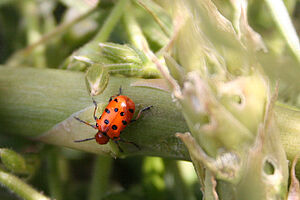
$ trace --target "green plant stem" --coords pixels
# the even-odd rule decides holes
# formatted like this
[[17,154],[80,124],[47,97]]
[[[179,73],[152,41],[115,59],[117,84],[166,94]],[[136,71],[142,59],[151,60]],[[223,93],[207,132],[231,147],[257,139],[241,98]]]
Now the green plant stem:
[[[26,20],[27,37],[27,41],[30,46],[40,40],[41,40],[41,34],[40,25],[37,13],[38,8],[36,3],[31,0],[27,0],[29,1],[22,1],[21,5],[23,10],[24,16]],[[37,67],[44,67],[46,66],[46,62],[44,57],[45,51],[45,46],[41,45],[40,44],[39,48],[35,48],[31,55],[33,57],[34,65]]]
[[124,15],[123,18],[124,23],[126,31],[130,40],[130,43],[134,45],[137,48],[141,50],[145,50],[143,49],[146,48],[150,50],[148,46],[147,40],[142,31],[133,14],[132,7],[131,5],[126,6],[128,7],[129,12]]
[[100,30],[94,38],[93,40],[99,42],[103,42],[107,41],[112,31],[120,19],[122,15],[126,9],[124,9],[127,5],[129,2],[129,0],[121,0],[117,1],[114,7],[109,15],[105,21],[103,25]]
[[[95,130],[75,120],[72,116],[77,116],[91,123],[95,123],[92,116],[94,106],[86,88],[84,80],[84,73],[59,70],[44,69],[40,70],[29,68],[0,68],[0,131],[7,134],[16,134],[35,138],[42,141],[60,146],[64,146],[94,153],[117,156],[118,150],[113,141],[107,145],[99,145],[94,141],[79,143],[75,143],[74,140],[84,139],[95,135]],[[174,133],[187,131],[187,127],[179,109],[175,106],[169,93],[150,88],[136,87],[129,86],[141,79],[116,77],[112,76],[106,89],[103,93],[95,98],[98,103],[98,111],[97,115],[99,116],[108,102],[109,97],[118,93],[119,86],[122,86],[123,93],[131,98],[136,104],[137,111],[145,107],[152,105],[152,109],[144,113],[138,121],[127,126],[122,135],[124,139],[138,143],[142,149],[138,150],[134,145],[120,143],[125,152],[121,155],[151,155],[167,157],[173,157],[179,159],[189,159],[188,153],[185,148],[183,143],[173,135]],[[45,135],[41,135],[46,132],[49,132]]]
[[89,198],[87,199],[92,200],[101,200],[105,195],[107,191],[109,185],[109,181],[110,173],[112,169],[112,163],[113,161],[111,157],[103,156],[97,156],[94,165],[94,170],[92,176],[92,181],[90,187]]
[[[128,12],[127,14],[123,16],[123,20],[128,37],[129,37],[130,43],[134,45],[135,47],[144,52],[144,53],[150,62],[154,56],[155,57],[153,52],[151,50],[148,43],[146,38],[142,31],[142,30],[135,17],[133,14],[132,5],[128,5]],[[157,77],[161,76],[158,74],[160,74],[156,67],[152,62],[151,64],[145,65],[143,67],[143,72],[145,75],[148,74],[153,74],[153,76]]]
[[59,159],[58,150],[50,147],[50,148],[47,155],[48,168],[47,173],[48,182],[49,186],[50,194],[51,197],[57,200],[62,200],[63,198],[63,187],[61,178],[59,170]]
[[290,18],[287,10],[282,0],[265,0],[266,3],[269,8],[274,19],[279,29],[287,43],[292,52],[299,63],[300,63],[300,43],[295,29]]
[[24,49],[20,51],[21,54],[28,55],[37,47],[45,43],[51,39],[65,32],[73,26],[84,19],[85,19],[99,9],[98,7],[94,7],[82,15],[81,15],[69,22],[63,23],[61,24],[51,31],[43,36],[37,41],[31,44]]
[[143,161],[143,165],[142,169],[143,175],[143,186],[146,192],[146,193],[150,194],[155,197],[156,196],[158,196],[161,191],[165,190],[166,185],[164,179],[165,165],[164,167],[163,159],[158,157],[146,157]]
[[162,31],[163,31],[166,36],[170,37],[171,35],[170,36],[170,31],[168,30],[167,29],[164,24],[154,12],[142,1],[140,0],[136,1],[148,12],[160,27]]
[[[60,146],[64,146],[94,153],[116,155],[111,153],[118,149],[113,144],[109,145],[99,145],[93,141],[82,143],[78,143],[72,142],[76,139],[81,139],[93,136],[95,134],[95,130],[80,123],[73,119],[71,115],[83,109],[87,112],[82,116],[90,122],[93,122],[92,114],[94,107],[86,89],[84,81],[84,73],[59,70],[43,69],[43,70],[28,68],[10,68],[0,67],[0,129],[2,133],[20,135],[31,137],[35,137],[40,136],[51,129],[55,134],[51,137],[40,137],[45,142]],[[138,154],[143,155],[152,155],[164,157],[172,157],[177,159],[190,160],[184,145],[173,135],[177,132],[186,132],[188,129],[180,111],[172,101],[169,93],[150,88],[136,87],[129,86],[141,79],[116,77],[112,76],[106,90],[99,96],[95,98],[99,105],[98,112],[99,116],[106,105],[110,96],[118,93],[118,88],[122,85],[124,94],[133,99],[136,104],[138,110],[146,106],[153,105],[153,108],[144,114],[142,118],[135,123],[129,125],[122,136],[126,139],[137,143],[143,148],[139,151],[134,146],[121,144],[124,149],[124,156],[134,155]],[[300,126],[298,125],[300,120],[300,112],[292,110],[281,105],[276,105],[275,110],[278,119],[277,123],[280,129],[281,139],[288,157],[292,159],[296,153],[300,151]],[[64,129],[72,131],[59,132],[61,128],[57,124],[69,118],[66,122],[61,124]],[[300,176],[300,168],[298,167],[296,171]]]
[[186,199],[193,199],[193,196],[191,191],[185,183],[183,177],[184,176],[180,171],[178,167],[178,163],[174,160],[170,160],[166,159],[162,162],[164,162],[165,168],[165,181],[166,187],[172,192],[174,200],[179,199],[177,200]]
[[7,188],[14,193],[15,193],[20,197],[25,200],[49,200],[51,199],[43,195],[17,177],[4,171],[0,170],[0,184],[5,187]]
[[[129,12],[125,15],[123,17],[124,24],[129,38],[131,43],[132,44],[137,48],[143,51],[148,59],[154,63],[155,61],[160,63],[159,61],[150,48],[146,38],[142,31],[142,30],[135,17],[132,13],[134,12],[129,10],[131,9],[131,5],[130,4],[128,7]],[[144,67],[144,70],[152,73],[157,74],[157,68],[153,65],[148,65],[148,67]]]

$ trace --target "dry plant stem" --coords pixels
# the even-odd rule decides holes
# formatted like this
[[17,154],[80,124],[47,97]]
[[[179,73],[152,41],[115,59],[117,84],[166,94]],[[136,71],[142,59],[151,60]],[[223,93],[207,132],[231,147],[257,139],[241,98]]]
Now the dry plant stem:
[[298,154],[293,161],[292,164],[290,172],[290,177],[291,181],[289,189],[288,200],[299,200],[300,198],[300,185],[299,181],[296,177],[295,172],[295,167],[298,160],[300,156],[300,153],[298,153]]
[[[70,128],[74,127],[76,134],[69,132],[64,136],[62,134],[51,138],[46,136],[42,141],[60,146],[66,146],[85,151],[116,156],[116,148],[114,144],[108,145],[99,145],[92,141],[82,144],[74,143],[74,139],[80,139],[94,136],[95,132],[92,128],[85,126],[73,119],[72,115],[78,111],[82,111],[80,117],[82,116],[90,122],[94,121],[92,116],[94,107],[92,101],[87,92],[84,81],[84,73],[74,72],[59,70],[23,68],[8,68],[0,67],[0,129],[3,133],[10,134],[17,134],[29,137],[35,137],[40,136],[51,129],[56,125],[69,118],[66,122],[64,128]],[[150,88],[140,87],[131,87],[130,85],[141,79],[112,77],[105,91],[95,99],[99,106],[97,114],[100,115],[106,105],[110,96],[118,92],[118,88],[122,85],[124,93],[133,99],[137,105],[137,110],[146,106],[153,105],[153,109],[143,115],[140,120],[128,126],[122,136],[125,139],[136,142],[141,146],[142,150],[140,151],[129,145],[121,144],[124,149],[124,156],[134,155],[138,154],[143,155],[154,155],[164,157],[172,157],[177,159],[190,160],[184,145],[173,135],[177,132],[187,132],[188,128],[182,116],[180,111],[172,101],[169,93]],[[300,115],[300,111],[290,109],[282,105],[276,104],[275,111],[280,132],[281,140],[284,146],[288,158],[292,160],[300,149],[300,128],[299,123]],[[296,174],[300,176],[300,168],[296,168]],[[59,129],[60,125],[55,127]]]
[[0,184],[5,187],[9,189],[11,191],[15,193],[20,197],[25,200],[49,200],[51,199],[38,192],[30,186],[17,177],[4,171],[0,170]]

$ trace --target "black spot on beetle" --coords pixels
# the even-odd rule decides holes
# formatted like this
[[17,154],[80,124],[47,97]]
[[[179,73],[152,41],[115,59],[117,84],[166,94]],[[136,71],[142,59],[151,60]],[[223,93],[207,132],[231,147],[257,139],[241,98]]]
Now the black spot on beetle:
[[106,108],[105,111],[105,112],[109,114],[110,112],[110,110]]
[[126,114],[123,112],[121,112],[120,115],[123,116]]
[[118,112],[118,108],[115,108],[114,111],[117,112]]
[[134,113],[134,110],[133,109],[129,109],[129,112]]
[[127,125],[127,121],[123,120],[122,119],[122,124],[125,125]]
[[104,122],[105,124],[109,124],[109,120],[105,119]]
[[118,99],[116,98],[113,100],[116,102],[118,102]]
[[117,129],[117,126],[116,125],[112,125],[112,129],[115,130]]

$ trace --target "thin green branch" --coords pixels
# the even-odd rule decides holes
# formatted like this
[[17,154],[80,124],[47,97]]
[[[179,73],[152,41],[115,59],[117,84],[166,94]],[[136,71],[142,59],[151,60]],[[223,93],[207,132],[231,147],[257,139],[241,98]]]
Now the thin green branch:
[[[27,43],[31,46],[41,40],[42,36],[38,15],[37,14],[38,8],[37,4],[33,1],[28,0],[30,1],[23,1],[21,2],[21,6],[23,11],[26,22]],[[45,53],[45,46],[41,45],[40,44],[39,48],[35,48],[31,55],[33,57],[34,65],[34,66],[42,68],[46,66],[46,63],[44,55]]]
[[97,7],[93,7],[95,8],[92,8],[82,15],[81,15],[69,22],[63,23],[61,24],[51,31],[43,36],[37,41],[29,45],[29,46],[19,52],[25,55],[27,55],[31,53],[32,51],[33,50],[40,45],[44,44],[50,40],[51,39],[65,32],[69,29],[74,25],[90,16],[92,14],[100,8]]
[[116,25],[126,9],[125,9],[127,5],[129,2],[129,0],[119,0],[115,5],[108,17],[105,21],[103,25],[98,33],[94,38],[95,41],[99,42],[103,42],[107,41],[112,31]]
[[[154,63],[153,57],[155,60],[155,61],[159,62],[159,61],[154,54],[150,48],[147,40],[144,34],[143,33],[141,28],[131,10],[133,6],[129,5],[128,8],[129,12],[125,15],[124,14],[123,19],[127,33],[131,43],[137,48],[140,50],[144,51],[143,52],[149,60],[150,62],[151,60]],[[148,65],[147,68],[148,68],[146,71],[145,67],[146,68],[144,65],[144,69],[146,72],[147,70],[151,72],[152,71],[157,73],[157,69],[154,64],[152,65]]]
[[19,196],[20,197],[25,200],[50,200],[50,199],[39,192],[37,191],[29,185],[17,177],[9,173],[0,170],[0,184]]
[[149,13],[160,27],[163,32],[164,32],[166,36],[170,37],[171,35],[170,36],[170,31],[166,29],[168,28],[165,27],[165,25],[155,13],[142,1],[140,0],[136,1]]
[[63,198],[63,186],[61,178],[59,171],[59,160],[58,149],[50,148],[48,153],[47,156],[48,168],[47,172],[48,186],[50,191],[51,197],[57,200],[62,200]]
[[92,200],[101,200],[105,195],[107,191],[109,184],[110,173],[112,169],[112,163],[113,161],[111,157],[103,156],[99,156],[95,158],[94,166],[94,170],[92,176],[92,181],[90,187],[89,198],[87,199]]
[[140,26],[136,20],[133,12],[132,5],[128,5],[127,10],[128,8],[128,12],[123,16],[124,26],[125,24],[125,29],[127,33],[131,44],[132,44],[137,48],[141,50],[144,50],[145,47],[149,49],[147,40],[142,31],[140,27]]
[[165,167],[165,182],[166,186],[173,194],[173,198],[176,200],[189,199],[193,199],[193,195],[189,187],[191,185],[186,184],[184,180],[184,176],[179,169],[178,162],[174,161],[176,160],[171,160],[165,159],[163,160]]
[[282,0],[265,0],[265,1],[269,8],[273,17],[274,17],[275,22],[286,41],[289,47],[299,63],[300,63],[300,45],[298,36],[290,18],[287,10]]

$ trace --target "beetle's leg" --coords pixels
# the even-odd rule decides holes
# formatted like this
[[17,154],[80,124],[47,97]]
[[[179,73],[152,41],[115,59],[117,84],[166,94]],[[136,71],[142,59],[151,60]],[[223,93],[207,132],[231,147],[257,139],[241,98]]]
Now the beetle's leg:
[[129,144],[130,144],[134,145],[137,149],[141,150],[140,146],[133,142],[127,141],[121,138],[120,139],[119,141]]
[[94,140],[96,138],[94,137],[92,138],[88,138],[80,140],[76,140],[73,142],[83,142],[91,140]]
[[148,110],[154,106],[150,106],[145,108],[141,110],[140,110],[137,116],[134,120],[129,121],[132,122],[133,122],[139,119],[142,113],[143,112],[147,110]]
[[95,106],[95,107],[94,111],[93,116],[95,120],[99,120],[98,119],[96,115],[97,106],[97,102],[92,98],[93,102]]
[[122,148],[120,146],[118,140],[113,140],[117,145],[119,149],[120,152],[124,152]]
[[73,117],[80,122],[90,126],[95,129],[97,129],[97,127],[96,126],[89,123],[78,118],[79,117]]

